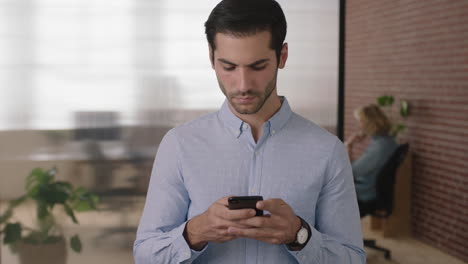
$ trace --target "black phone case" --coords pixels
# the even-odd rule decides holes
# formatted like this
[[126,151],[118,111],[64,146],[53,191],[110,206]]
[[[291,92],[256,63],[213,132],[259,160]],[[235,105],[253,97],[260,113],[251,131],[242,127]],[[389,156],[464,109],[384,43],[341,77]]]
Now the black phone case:
[[248,208],[255,209],[256,211],[256,216],[262,216],[263,214],[263,210],[260,210],[256,209],[256,203],[259,201],[263,200],[263,196],[237,196],[233,197],[229,197],[228,200],[228,208],[232,210],[239,209],[244,209]]

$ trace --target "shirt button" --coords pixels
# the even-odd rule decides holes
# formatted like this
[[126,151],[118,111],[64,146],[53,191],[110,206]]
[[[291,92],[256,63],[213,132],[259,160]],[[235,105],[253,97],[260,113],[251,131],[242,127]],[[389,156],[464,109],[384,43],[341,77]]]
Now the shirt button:
[[248,129],[248,125],[247,124],[243,124],[242,129],[243,127],[243,131],[244,130]]
[[251,190],[251,193],[255,193],[256,191],[255,187],[254,189],[253,187]]
[[255,153],[256,156],[259,156],[259,152],[257,150]]
[[277,132],[274,130],[270,133],[273,135]]

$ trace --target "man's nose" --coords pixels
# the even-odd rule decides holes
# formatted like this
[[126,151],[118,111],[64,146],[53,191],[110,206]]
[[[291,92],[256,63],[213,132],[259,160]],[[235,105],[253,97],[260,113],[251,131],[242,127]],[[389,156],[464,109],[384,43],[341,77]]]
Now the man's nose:
[[251,86],[252,78],[251,74],[248,69],[244,68],[240,68],[239,71],[239,77],[238,75],[239,81],[239,91],[244,92],[246,92],[250,90]]

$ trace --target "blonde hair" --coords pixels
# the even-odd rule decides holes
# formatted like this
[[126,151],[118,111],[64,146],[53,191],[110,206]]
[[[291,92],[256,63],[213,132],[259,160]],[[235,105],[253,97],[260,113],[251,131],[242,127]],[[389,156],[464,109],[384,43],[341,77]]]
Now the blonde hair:
[[361,107],[354,111],[354,117],[359,120],[362,121],[364,133],[371,136],[378,135],[389,135],[391,128],[391,122],[381,109],[376,104],[372,104],[367,106]]

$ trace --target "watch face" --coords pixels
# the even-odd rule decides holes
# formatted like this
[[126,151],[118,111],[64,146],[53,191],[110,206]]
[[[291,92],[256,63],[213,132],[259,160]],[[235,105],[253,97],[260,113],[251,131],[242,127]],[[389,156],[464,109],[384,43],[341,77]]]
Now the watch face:
[[301,228],[297,234],[297,242],[300,244],[304,244],[307,240],[308,236],[308,232],[306,228]]

